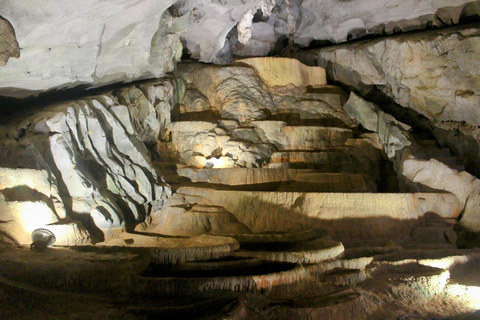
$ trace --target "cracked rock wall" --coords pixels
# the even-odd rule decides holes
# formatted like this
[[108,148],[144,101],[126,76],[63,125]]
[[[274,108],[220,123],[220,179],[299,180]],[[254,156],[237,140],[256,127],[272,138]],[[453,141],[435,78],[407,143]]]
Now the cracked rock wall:
[[[169,114],[174,105],[173,98],[174,90],[173,81],[168,79],[161,79],[123,88],[116,92],[111,92],[74,101],[61,102],[42,109],[18,123],[3,127],[3,137],[0,141],[0,151],[6,154],[11,149],[20,149],[23,144],[34,150],[37,158],[27,166],[43,166],[54,175],[51,183],[58,187],[59,202],[64,204],[68,217],[81,221],[90,232],[103,232],[103,237],[107,238],[142,221],[152,212],[161,208],[171,191],[161,175],[155,171],[150,162],[150,153],[145,145],[152,146],[165,131],[165,127],[171,120],[164,115]],[[14,170],[22,167],[22,152],[9,152],[9,166]],[[51,201],[57,200],[53,196]],[[55,212],[59,212],[56,205]]]
[[170,17],[167,8],[173,4],[174,0],[157,1],[153,0],[144,0],[133,2],[126,0],[114,1],[110,0],[104,1],[93,0],[60,2],[53,0],[48,0],[36,3],[28,0],[1,0],[0,5],[0,14],[10,21],[15,30],[21,53],[20,59],[10,59],[8,65],[0,69],[0,95],[23,97],[56,88],[71,87],[82,84],[104,85],[109,83],[157,77],[161,77],[166,73],[172,71],[181,54],[181,45],[177,34],[169,34],[166,30]]
[[0,5],[0,15],[9,21],[14,28],[20,51],[20,59],[10,59],[8,64],[0,69],[0,95],[12,96],[21,98],[45,91],[84,84],[98,86],[113,83],[160,77],[173,70],[182,53],[182,42],[191,57],[200,61],[222,64],[230,63],[234,55],[243,56],[265,56],[275,51],[283,52],[285,44],[307,46],[316,40],[337,43],[371,34],[387,34],[456,24],[473,16],[478,16],[480,9],[479,1],[457,0],[440,0],[432,1],[398,0],[388,1],[352,0],[348,1],[332,0],[319,1],[313,0],[141,0],[134,2],[126,0],[45,1],[39,2],[27,0],[1,0]]
[[480,59],[480,27],[478,23],[467,27],[458,27],[427,32],[408,34],[345,45],[333,46],[300,54],[300,60],[325,67],[331,78],[354,88],[365,94],[374,87],[380,90],[402,107],[411,109],[430,120],[433,132],[438,140],[452,148],[460,157],[467,159],[466,167],[478,176],[479,172],[477,168],[480,161],[480,111],[478,107],[480,103]]

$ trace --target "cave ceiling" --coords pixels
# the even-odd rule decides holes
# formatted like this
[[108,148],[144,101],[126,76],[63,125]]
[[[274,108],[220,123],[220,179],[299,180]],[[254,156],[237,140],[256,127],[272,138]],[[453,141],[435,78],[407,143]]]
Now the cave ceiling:
[[427,28],[438,28],[463,22],[479,14],[479,1],[457,0],[417,1],[411,0],[374,1],[362,0],[329,0],[323,1],[301,0],[142,0],[133,2],[127,0],[47,1],[17,0],[1,0],[0,5],[0,63],[5,65],[0,67],[0,95],[21,98],[54,89],[68,88],[80,85],[99,86],[119,82],[130,82],[135,80],[160,77],[172,71],[183,55],[202,62],[228,64],[238,57],[282,54],[291,47],[302,48],[328,43],[340,43],[370,35],[385,35]]

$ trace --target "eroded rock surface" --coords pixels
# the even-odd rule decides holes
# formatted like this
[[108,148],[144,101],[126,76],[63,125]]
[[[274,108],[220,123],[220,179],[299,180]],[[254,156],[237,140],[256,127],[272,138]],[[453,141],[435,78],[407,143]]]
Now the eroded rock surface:
[[18,43],[15,36],[15,31],[9,21],[0,16],[0,66],[5,66],[10,58],[20,58],[20,51]]
[[480,32],[478,26],[474,25],[469,27],[447,29],[422,33],[408,34],[365,42],[326,48],[314,51],[304,56],[306,60],[314,58],[320,66],[324,66],[332,78],[353,87],[364,93],[374,86],[403,107],[411,109],[429,119],[437,139],[450,147],[469,161],[467,165],[474,174],[478,175],[477,165],[479,161],[479,136],[480,116],[478,107],[480,96],[480,79],[476,70],[480,69],[479,60],[472,57],[480,55]]
[[[366,0],[341,1],[333,0],[323,1],[307,0],[254,0],[229,2],[215,1],[183,1],[175,4],[181,17],[173,21],[174,30],[183,30],[182,37],[187,49],[195,59],[206,62],[225,63],[231,62],[232,53],[239,56],[266,56],[283,42],[292,45],[308,46],[315,40],[339,43],[369,35],[390,34],[424,29],[428,27],[442,27],[459,23],[459,21],[478,16],[480,9],[478,3],[470,0],[442,1],[424,1],[420,3],[412,0],[406,1],[374,2]],[[216,28],[207,27],[210,24],[215,24]]]
[[91,0],[80,3],[58,3],[54,1],[48,1],[33,7],[29,1],[7,1],[2,3],[0,14],[14,26],[17,39],[22,50],[20,58],[11,60],[0,71],[0,95],[23,97],[56,88],[72,87],[81,84],[91,84],[98,86],[114,82],[127,81],[163,76],[168,72],[172,71],[181,54],[181,46],[178,34],[166,32],[171,16],[166,9],[176,1],[171,0],[159,2],[148,0],[139,1],[132,5],[129,1],[109,2]]
[[[165,132],[173,102],[173,88],[170,80],[158,80],[151,82],[125,88],[113,94],[109,93],[99,96],[61,103],[47,107],[27,118],[4,134],[6,138],[2,142],[2,164],[5,177],[1,179],[4,197],[13,200],[45,200],[57,213],[57,219],[72,218],[81,220],[91,232],[97,228],[102,230],[105,237],[109,237],[129,226],[144,220],[152,210],[158,210],[171,192],[169,187],[151,166],[149,152],[145,145],[152,146]],[[31,154],[29,162],[25,156],[27,151]],[[26,164],[30,169],[20,169]],[[19,173],[10,176],[10,171]]]
[[367,129],[378,133],[382,145],[385,151],[394,164],[395,169],[408,190],[418,191],[430,189],[452,193],[458,198],[463,215],[460,222],[469,231],[480,232],[478,209],[480,205],[480,180],[467,172],[459,172],[454,164],[448,162],[451,155],[449,149],[433,148],[428,149],[424,146],[419,145],[420,141],[416,141],[409,126],[396,120],[393,116],[387,114],[374,104],[366,101],[352,92],[350,98],[344,106],[345,111],[357,120]]

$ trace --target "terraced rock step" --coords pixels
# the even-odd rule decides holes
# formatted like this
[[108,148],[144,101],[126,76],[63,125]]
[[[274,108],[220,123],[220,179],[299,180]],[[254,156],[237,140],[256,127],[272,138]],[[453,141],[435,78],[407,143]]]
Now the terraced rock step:
[[163,235],[189,237],[198,236],[205,234],[214,234],[218,235],[231,234],[239,234],[250,233],[250,229],[237,220],[235,216],[220,206],[196,204],[191,205],[187,204],[185,205],[169,206],[163,209],[155,224],[149,227],[149,232],[159,233]]
[[378,150],[368,143],[366,139],[350,139],[345,142],[346,145],[320,150],[287,150],[272,153],[270,161],[266,167],[274,169],[284,168],[299,169],[312,169],[316,171],[330,173],[334,172],[339,173],[366,173],[372,176],[378,175],[379,167],[381,160],[381,155]]
[[407,241],[414,226],[422,222],[419,218],[423,217],[427,213],[433,214],[441,218],[457,218],[460,211],[458,200],[454,195],[438,193],[392,194],[376,193],[318,193],[233,191],[217,190],[204,188],[182,187],[177,191],[170,203],[199,203],[222,206],[231,213],[254,233],[271,232],[284,232],[310,228],[327,230],[333,238],[345,243],[355,239],[372,244],[383,245],[393,239],[399,243]]
[[[283,169],[243,168],[208,169],[180,168],[177,171],[180,176],[187,177],[193,182],[200,182],[225,185],[234,186],[244,186],[260,184],[283,183],[280,190],[302,188],[313,191],[348,192],[372,192],[376,191],[376,186],[366,174],[331,173],[315,172],[311,170]],[[294,184],[285,185],[285,182],[299,182]]]
[[310,229],[294,232],[278,232],[262,233],[240,234],[232,234],[227,236],[234,238],[243,246],[247,246],[249,245],[256,246],[260,244],[283,244],[300,242],[304,241],[308,241],[319,237],[319,231]]
[[281,121],[254,121],[253,124],[256,131],[263,141],[274,144],[279,150],[317,150],[343,145],[348,138],[353,138],[353,132],[349,129],[333,127],[307,126],[287,126],[285,122]]
[[199,295],[214,291],[229,291],[259,293],[266,295],[273,294],[279,294],[300,288],[303,281],[308,281],[311,277],[310,273],[303,266],[288,263],[284,264],[263,262],[260,269],[256,268],[247,268],[248,272],[244,270],[237,270],[224,276],[215,276],[215,271],[211,277],[205,277],[206,274],[197,270],[197,274],[190,271],[186,277],[170,277],[166,277],[163,269],[159,274],[148,272],[141,276],[136,277],[140,288],[149,294],[156,294],[172,296],[182,296]]
[[235,239],[228,237],[205,235],[189,238],[165,237],[132,233],[124,233],[117,236],[117,238],[104,243],[99,243],[94,247],[85,248],[85,250],[91,249],[92,251],[99,250],[114,251],[127,252],[131,249],[134,252],[144,249],[150,256],[152,263],[156,265],[171,265],[189,261],[193,261],[215,259],[229,255],[233,251],[238,250],[239,244]]
[[281,246],[273,244],[256,245],[255,251],[252,248],[236,252],[233,254],[238,257],[251,257],[268,261],[297,263],[302,264],[312,264],[338,257],[344,250],[342,243],[325,238],[314,240],[297,243],[285,244]]

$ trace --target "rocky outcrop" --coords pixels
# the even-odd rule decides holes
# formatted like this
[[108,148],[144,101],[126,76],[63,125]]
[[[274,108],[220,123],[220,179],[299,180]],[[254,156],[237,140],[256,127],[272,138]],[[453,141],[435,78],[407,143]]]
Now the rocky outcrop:
[[[326,230],[333,238],[349,244],[355,243],[384,244],[390,240],[400,243],[407,241],[414,226],[422,220],[426,213],[434,214],[439,217],[448,219],[457,218],[460,212],[460,204],[458,200],[453,194],[439,193],[329,193],[307,192],[269,192],[218,190],[207,188],[183,187],[178,189],[176,193],[168,202],[169,207],[194,205],[221,206],[234,215],[237,220],[245,225],[254,233],[289,232],[310,229]],[[158,223],[163,214],[159,211],[152,215],[153,224]]]
[[438,141],[452,147],[462,158],[468,159],[467,165],[474,174],[479,174],[477,167],[480,157],[479,147],[480,141],[479,137],[480,115],[478,106],[480,99],[480,80],[477,71],[480,67],[477,57],[480,53],[480,31],[477,25],[469,27],[446,29],[424,33],[417,33],[346,45],[325,48],[307,53],[303,58],[326,68],[332,78],[365,93],[374,87],[393,99],[402,107],[411,109],[429,119]]
[[310,67],[303,64],[295,59],[268,57],[262,58],[253,58],[238,60],[236,62],[244,63],[254,68],[264,83],[270,87],[292,85],[299,88],[305,88],[308,86],[321,86],[327,84],[325,72],[325,69],[317,67]]
[[183,30],[182,38],[188,51],[194,58],[205,62],[230,63],[232,54],[240,56],[266,56],[274,50],[280,48],[287,42],[291,45],[309,46],[313,41],[327,41],[339,43],[369,35],[380,35],[453,25],[478,15],[480,11],[478,2],[469,0],[443,1],[389,1],[389,2],[361,0],[346,1],[330,0],[325,1],[305,0],[252,0],[239,2],[215,1],[210,2],[190,1],[180,1],[175,4],[180,17],[173,21],[174,30]]
[[349,99],[343,107],[347,114],[361,123],[364,128],[377,133],[381,143],[388,157],[394,159],[397,151],[401,151],[412,143],[409,141],[408,132],[412,129],[407,125],[397,120],[392,116],[384,112],[377,106],[364,100],[353,92],[352,92]]
[[346,100],[346,93],[338,87],[325,85],[324,69],[308,67],[293,59],[281,58],[260,58],[243,60],[227,67],[209,66],[191,63],[179,65],[176,75],[180,78],[184,91],[176,90],[181,93],[179,108],[174,111],[177,120],[166,127],[171,134],[171,141],[185,165],[202,168],[210,162],[215,168],[224,167],[260,167],[266,164],[273,153],[279,150],[312,150],[342,145],[345,141],[353,136],[352,128],[358,127],[358,123],[345,113],[342,107]]
[[343,1],[283,0],[206,1],[194,0],[165,1],[141,0],[132,5],[129,1],[111,3],[95,0],[91,0],[78,4],[65,3],[59,4],[51,0],[40,6],[33,6],[26,0],[7,0],[0,9],[0,15],[12,23],[22,53],[18,60],[10,60],[8,65],[0,69],[0,95],[23,97],[52,89],[70,87],[85,84],[99,86],[110,83],[158,77],[172,71],[182,52],[182,43],[192,58],[205,62],[225,64],[230,63],[234,54],[240,56],[265,56],[275,50],[283,50],[284,44],[306,46],[317,40],[337,43],[371,34],[387,34],[456,24],[480,13],[478,2],[469,0],[407,1],[374,2],[365,0]]
[[12,60],[0,70],[0,95],[23,97],[56,88],[74,87],[83,83],[98,86],[115,82],[135,80],[162,76],[166,73],[172,71],[180,57],[182,49],[178,34],[167,31],[171,16],[166,9],[176,1],[172,0],[159,2],[148,0],[139,1],[132,5],[129,1],[110,3],[93,0],[81,3],[59,3],[48,1],[39,6],[33,6],[27,1],[5,1],[0,9],[0,15],[9,20],[15,29],[15,33],[21,48],[21,58]]
[[[22,121],[16,128],[8,132],[1,149],[5,159],[2,163],[6,176],[1,180],[3,193],[8,199],[29,201],[42,200],[57,212],[57,220],[68,217],[81,220],[91,233],[100,228],[106,237],[144,220],[152,210],[158,210],[171,193],[170,188],[153,168],[150,162],[150,155],[146,145],[153,146],[166,129],[164,125],[170,121],[170,117],[165,117],[173,106],[173,87],[170,80],[157,80],[122,89],[117,92],[61,103],[45,108]],[[29,161],[22,152],[16,152],[23,147],[32,154]],[[22,169],[22,163],[27,163],[27,168],[42,168],[42,170]],[[9,176],[8,171],[17,172],[14,177]]]
[[367,129],[378,133],[382,145],[389,158],[394,162],[394,167],[398,174],[400,179],[408,190],[413,191],[437,190],[454,194],[458,198],[462,215],[459,223],[470,231],[480,232],[480,219],[478,211],[480,204],[480,180],[465,171],[461,172],[435,159],[423,148],[418,143],[410,132],[411,127],[400,122],[390,115],[382,111],[379,107],[372,103],[364,100],[352,92],[350,98],[344,106],[345,111],[357,120]]
[[167,204],[156,221],[156,226],[149,225],[148,231],[165,235],[189,237],[198,236],[204,234],[220,235],[237,234],[243,234],[250,233],[250,230],[236,219],[233,215],[222,207],[197,204],[182,206],[169,206]]
[[15,31],[12,26],[7,20],[0,16],[0,66],[5,66],[9,58],[20,58],[20,53],[19,46],[15,36]]

